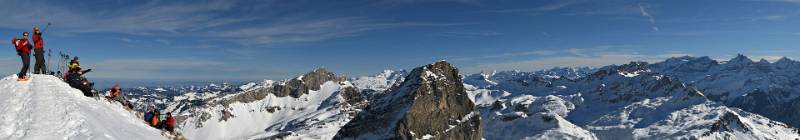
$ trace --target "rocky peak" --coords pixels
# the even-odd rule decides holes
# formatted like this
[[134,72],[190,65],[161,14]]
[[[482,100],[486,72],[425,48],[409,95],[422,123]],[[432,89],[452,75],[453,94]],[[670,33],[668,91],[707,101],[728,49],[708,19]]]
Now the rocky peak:
[[700,57],[696,57],[684,56],[682,57],[675,57],[668,59],[665,61],[656,63],[649,66],[653,71],[660,72],[667,71],[690,72],[701,72],[710,70],[713,67],[720,64],[716,61],[706,56]]
[[639,71],[643,71],[647,70],[648,63],[647,62],[639,61],[633,61],[635,62],[631,62],[628,64],[624,64],[620,66],[617,68],[619,72],[626,72],[631,73]]
[[760,62],[757,62],[758,64],[763,65],[767,65],[771,63],[765,59],[764,60],[763,58],[758,61]]
[[469,98],[465,90],[457,69],[445,61],[440,61],[435,63],[416,68],[407,76],[405,81],[398,86],[394,87],[378,98],[339,131],[334,139],[420,139],[424,138],[437,139],[482,139],[482,127],[479,113],[476,109],[474,104]]
[[323,66],[319,68],[305,74],[301,78],[305,86],[309,87],[310,90],[319,90],[321,85],[326,82],[328,81],[341,82],[346,80],[344,76],[338,76],[335,74],[326,70]]
[[729,110],[727,110],[719,119],[719,120],[711,125],[711,127],[710,131],[713,132],[724,132],[743,131],[750,131],[752,128],[742,121],[740,116],[736,113]]
[[778,63],[787,63],[792,62],[794,61],[790,59],[784,56],[785,57],[781,57],[778,61],[775,62]]
[[[265,81],[265,86],[256,87],[246,91],[243,93],[235,96],[222,102],[225,107],[231,103],[238,102],[246,103],[264,99],[268,94],[273,94],[278,97],[282,97],[291,96],[297,98],[304,94],[308,94],[309,90],[319,90],[321,85],[329,81],[340,83],[346,80],[344,76],[336,76],[333,72],[328,72],[325,68],[321,67],[296,78],[290,79],[279,84],[273,83],[273,81]],[[355,98],[354,94],[347,94],[353,96],[352,98],[356,100],[361,100],[360,96]]]
[[304,94],[308,94],[308,90],[319,90],[321,85],[326,82],[331,81],[339,83],[344,81],[347,79],[342,76],[337,76],[333,73],[328,71],[323,67],[319,67],[321,68],[316,69],[297,78],[291,79],[280,85],[276,85],[272,87],[272,91],[275,95],[279,97],[290,96],[297,98]]
[[777,61],[774,63],[773,63],[776,67],[783,68],[789,68],[797,65],[798,62],[790,59],[786,57],[783,57]]
[[732,65],[748,65],[754,63],[751,59],[746,56],[742,55],[743,54],[738,54],[738,55],[727,62],[727,64]]
[[771,72],[773,71],[772,64],[765,59],[759,59],[761,60],[755,63],[754,64],[758,70],[760,70],[762,72]]

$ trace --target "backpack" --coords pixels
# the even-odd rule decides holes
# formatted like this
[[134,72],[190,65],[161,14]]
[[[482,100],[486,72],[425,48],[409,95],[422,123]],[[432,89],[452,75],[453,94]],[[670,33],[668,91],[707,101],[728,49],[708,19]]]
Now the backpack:
[[151,122],[152,125],[154,126],[158,126],[159,122],[159,120],[158,116],[153,116]]
[[148,123],[152,123],[150,122],[152,119],[153,115],[149,112],[147,113],[145,113],[144,118],[144,119],[148,121]]

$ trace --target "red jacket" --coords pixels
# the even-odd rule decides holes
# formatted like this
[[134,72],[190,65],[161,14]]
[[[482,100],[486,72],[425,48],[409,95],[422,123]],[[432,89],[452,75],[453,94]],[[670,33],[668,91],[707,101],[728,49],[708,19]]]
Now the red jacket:
[[33,35],[32,39],[34,43],[34,48],[37,49],[42,49],[43,47],[43,38],[41,36],[42,34],[40,33],[38,34],[34,32]]
[[20,52],[27,54],[31,53],[30,52],[30,44],[27,38],[17,39],[18,38],[13,38],[12,40],[12,44],[14,44],[16,48],[17,51]]
[[169,128],[175,128],[175,122],[173,116],[169,115],[171,116],[168,116],[167,120],[167,124]]

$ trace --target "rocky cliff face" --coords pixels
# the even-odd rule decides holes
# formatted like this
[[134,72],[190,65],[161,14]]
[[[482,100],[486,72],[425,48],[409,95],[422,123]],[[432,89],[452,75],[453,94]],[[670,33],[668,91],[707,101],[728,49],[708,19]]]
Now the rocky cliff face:
[[329,81],[340,82],[345,81],[346,78],[337,76],[334,73],[326,71],[324,68],[319,68],[300,77],[287,81],[285,85],[277,85],[272,88],[272,92],[279,97],[291,96],[296,98],[302,95],[307,94],[309,90],[319,90],[322,83]]
[[[343,76],[338,76],[331,72],[330,72],[323,68],[319,68],[315,70],[307,73],[297,78],[287,80],[281,84],[275,84],[267,85],[249,90],[242,94],[236,96],[231,99],[223,101],[223,105],[227,105],[234,102],[239,102],[246,103],[260,100],[264,98],[269,94],[273,94],[278,97],[283,97],[290,96],[296,98],[300,97],[302,95],[308,94],[309,90],[319,90],[321,85],[327,81],[331,81],[337,83],[341,83],[347,79]],[[352,97],[361,101],[361,97]],[[352,90],[347,93],[358,92],[351,89]],[[348,94],[352,96],[355,96],[355,94]]]
[[392,88],[367,107],[367,109],[359,114],[350,122],[340,129],[335,139],[482,139],[482,129],[480,115],[465,90],[457,69],[445,61],[435,63],[416,68],[409,74],[405,81],[398,86]]
[[194,106],[187,111],[182,111],[174,114],[189,114],[185,122],[179,124],[183,133],[187,134],[190,139],[331,139],[340,128],[366,107],[368,103],[360,90],[342,76],[338,76],[321,68],[295,78],[278,81],[266,80],[259,84],[254,84],[241,92],[204,100],[205,104],[201,106]]

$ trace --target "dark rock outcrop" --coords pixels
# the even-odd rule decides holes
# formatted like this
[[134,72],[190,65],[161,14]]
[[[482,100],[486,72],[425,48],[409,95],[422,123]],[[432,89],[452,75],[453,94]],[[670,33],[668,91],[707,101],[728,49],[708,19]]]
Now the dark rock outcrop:
[[344,87],[342,90],[338,91],[345,100],[345,102],[351,105],[354,105],[366,100],[364,98],[359,91],[359,90],[354,87]]
[[267,95],[272,94],[278,97],[284,97],[289,96],[297,98],[308,93],[309,90],[319,90],[321,85],[326,82],[331,81],[339,83],[344,81],[347,79],[343,76],[338,76],[331,72],[329,72],[323,68],[319,68],[311,72],[306,73],[300,77],[287,80],[285,83],[273,85],[274,86],[261,87],[247,91],[228,100],[223,101],[223,105],[227,106],[229,104],[235,102],[239,102],[246,103],[260,100],[264,99]]
[[329,81],[337,82],[341,82],[346,80],[346,78],[342,76],[340,77],[331,72],[326,71],[324,68],[319,68],[315,70],[306,74],[301,77],[292,79],[288,81],[283,85],[277,85],[272,88],[272,92],[279,97],[291,96],[297,98],[304,94],[308,94],[308,90],[319,90],[321,85],[326,82]]
[[334,139],[420,139],[424,138],[435,139],[470,139],[474,140],[482,138],[482,127],[479,113],[476,109],[474,104],[468,97],[456,68],[444,61],[416,68],[409,74],[405,81],[398,86],[394,87],[378,98],[339,131]]

